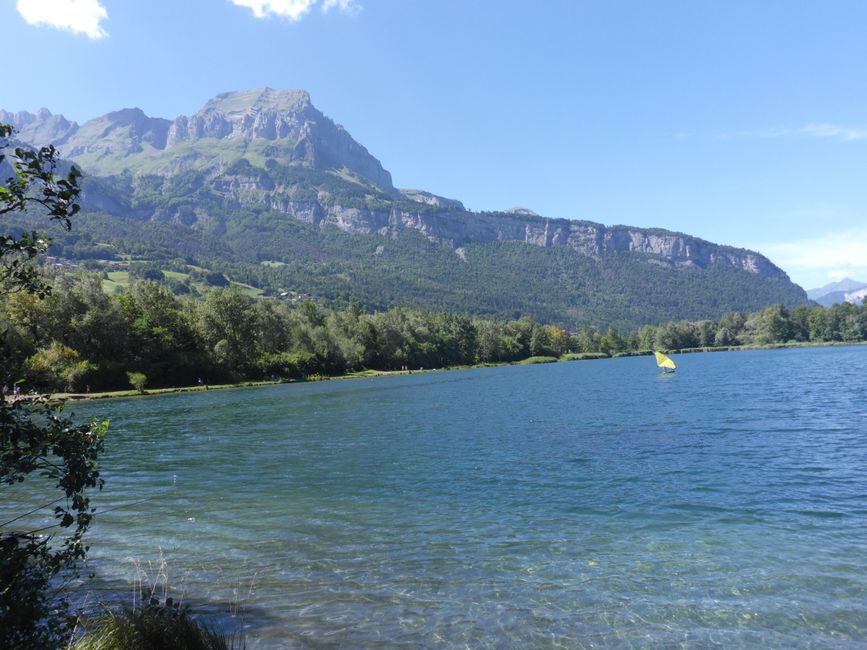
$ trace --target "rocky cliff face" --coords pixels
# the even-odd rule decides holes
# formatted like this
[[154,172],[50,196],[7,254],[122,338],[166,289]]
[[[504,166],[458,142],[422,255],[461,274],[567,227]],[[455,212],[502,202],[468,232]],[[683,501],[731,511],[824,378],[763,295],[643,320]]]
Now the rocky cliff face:
[[[417,190],[394,190],[389,172],[342,128],[314,107],[306,91],[262,89],[219,94],[193,115],[169,120],[148,117],[140,109],[123,109],[79,125],[44,109],[36,114],[0,112],[0,121],[10,122],[19,129],[18,137],[33,144],[56,144],[62,153],[94,175],[112,175],[129,169],[134,175],[156,174],[165,176],[167,184],[178,171],[199,171],[210,192],[229,203],[282,212],[298,220],[319,225],[332,225],[348,233],[381,235],[394,238],[406,231],[418,231],[430,240],[457,250],[469,244],[514,241],[542,247],[565,246],[596,259],[615,252],[633,253],[652,263],[680,269],[701,268],[720,263],[765,277],[786,278],[786,274],[759,253],[714,244],[679,233],[622,226],[607,227],[593,222],[544,218],[522,207],[499,213],[469,213],[460,202]],[[171,206],[131,209],[130,199],[92,186],[85,194],[86,207],[132,218],[166,220],[193,227],[212,218],[200,208],[174,213]],[[266,170],[271,164],[317,170],[335,179],[339,173],[357,179],[360,183],[338,196],[322,190],[311,194],[308,188],[282,185],[268,177]],[[254,177],[228,172],[233,162],[245,160],[261,172]],[[361,207],[372,189],[364,183],[379,187],[375,207]],[[356,200],[346,200],[347,191]],[[128,192],[136,193],[134,182]]]
[[59,145],[61,155],[74,161],[88,154],[97,160],[113,154],[123,157],[130,156],[147,151],[159,151],[165,149],[170,120],[149,117],[137,107],[113,112],[85,123]]
[[[722,264],[768,278],[788,279],[786,274],[761,254],[743,249],[719,245],[689,235],[658,229],[644,229],[625,226],[605,226],[599,223],[542,217],[527,209],[479,213],[467,211],[460,202],[415,190],[402,190],[399,196],[382,195],[374,207],[359,207],[346,204],[341,198],[323,189],[304,199],[298,199],[299,187],[276,184],[268,177],[224,174],[204,182],[210,192],[224,204],[234,204],[255,210],[266,210],[282,213],[294,219],[321,227],[332,226],[351,234],[376,234],[389,238],[397,238],[407,231],[415,231],[439,245],[457,250],[470,244],[484,244],[492,242],[521,242],[545,248],[564,246],[591,257],[600,258],[612,253],[630,253],[644,258],[647,262],[676,269],[705,268],[714,264]],[[92,190],[85,196],[88,206],[123,216],[173,222],[195,228],[212,218],[202,212],[195,216],[187,209],[173,214],[171,207],[151,211],[113,206],[111,197]]]
[[37,146],[50,145],[60,145],[78,130],[79,126],[76,122],[69,121],[62,115],[54,115],[48,109],[42,108],[34,114],[26,111],[21,111],[13,113],[0,109],[0,123],[9,124],[15,127],[17,132],[15,137],[23,141]]
[[202,110],[191,116],[181,116],[175,119],[169,130],[167,146],[172,147],[184,142],[203,138],[252,140],[257,139],[273,140],[285,138],[298,138],[305,125],[328,120],[312,106],[308,93],[304,91],[278,91],[268,88],[257,90],[223,93],[208,101]]
[[515,241],[542,247],[566,246],[582,254],[598,258],[614,252],[626,252],[640,255],[652,262],[679,268],[705,268],[714,263],[720,263],[766,277],[787,278],[786,273],[760,254],[752,251],[717,245],[688,235],[661,230],[650,230],[619,226],[609,227],[593,222],[543,218],[511,213],[473,213],[460,209],[433,211],[415,211],[403,204],[388,210],[354,208],[317,201],[298,202],[272,195],[268,201],[268,207],[305,222],[320,225],[332,225],[346,232],[357,234],[375,233],[388,237],[398,237],[403,231],[416,230],[430,240],[455,249],[470,244]]
[[185,143],[206,138],[250,142],[254,140],[287,141],[293,146],[281,149],[281,162],[296,163],[318,169],[336,169],[347,168],[385,190],[393,190],[391,176],[367,150],[353,139],[343,127],[335,123],[313,106],[308,93],[302,90],[284,91],[265,89],[225,93],[210,100],[202,110],[191,116],[180,116],[170,125],[165,149],[171,149]]
[[53,144],[59,148],[61,155],[76,162],[93,174],[110,175],[129,170],[167,175],[191,169],[208,169],[218,173],[221,166],[248,155],[248,147],[254,144],[258,155],[264,158],[273,156],[283,164],[292,164],[323,170],[347,170],[386,191],[394,191],[391,176],[374,157],[345,130],[313,106],[306,91],[263,89],[224,93],[212,99],[197,113],[169,120],[149,117],[137,108],[116,111],[79,125],[44,109],[37,114],[0,112],[0,121],[13,124],[18,131],[17,138],[36,146]]

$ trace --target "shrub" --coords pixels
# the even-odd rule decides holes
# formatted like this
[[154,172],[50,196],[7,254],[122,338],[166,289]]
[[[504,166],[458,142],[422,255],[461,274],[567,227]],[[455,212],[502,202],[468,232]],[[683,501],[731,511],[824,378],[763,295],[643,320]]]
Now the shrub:
[[205,282],[210,286],[224,287],[230,285],[229,281],[224,274],[217,272],[210,272],[205,277]]
[[533,356],[522,360],[517,363],[522,364],[529,365],[534,364],[553,363],[558,361],[558,358],[549,356]]
[[34,355],[27,359],[25,365],[28,375],[33,382],[40,386],[69,391],[75,391],[83,386],[87,377],[96,370],[96,366],[87,360],[82,360],[79,353],[75,350],[63,345],[57,341],[52,341],[50,345],[37,351]]
[[126,374],[129,382],[132,387],[140,393],[144,393],[144,389],[148,381],[147,377],[144,373],[127,371]]
[[563,356],[561,360],[567,361],[582,360],[605,359],[609,358],[609,355],[605,353],[589,352],[583,353],[570,353]]

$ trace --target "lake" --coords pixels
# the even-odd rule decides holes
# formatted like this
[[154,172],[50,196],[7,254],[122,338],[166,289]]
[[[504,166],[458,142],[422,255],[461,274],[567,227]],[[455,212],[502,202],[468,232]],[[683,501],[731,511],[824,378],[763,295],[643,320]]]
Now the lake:
[[101,591],[92,600],[114,592],[131,603],[134,581],[156,581],[161,554],[173,594],[247,635],[248,647],[461,648],[554,648],[660,646],[865,647],[867,632],[867,346],[681,355],[677,374],[661,375],[649,357],[479,369],[76,404],[75,413],[110,417],[112,424],[103,459],[106,488],[96,501],[101,513],[91,531],[90,563]]

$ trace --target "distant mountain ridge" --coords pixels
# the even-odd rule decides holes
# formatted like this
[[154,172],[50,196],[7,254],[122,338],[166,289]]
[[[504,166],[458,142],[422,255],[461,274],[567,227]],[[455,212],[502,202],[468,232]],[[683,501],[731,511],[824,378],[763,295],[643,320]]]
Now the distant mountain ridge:
[[808,290],[807,293],[808,297],[823,306],[828,307],[838,303],[849,302],[855,304],[860,304],[867,296],[867,282],[863,282],[847,278],[845,279],[825,285],[825,286]]
[[56,145],[64,142],[74,133],[78,130],[79,126],[76,122],[69,121],[62,115],[54,115],[47,108],[42,108],[34,114],[24,111],[13,113],[0,109],[0,123],[12,124],[17,130],[16,136],[21,140],[37,146],[52,144]]
[[[314,107],[307,92],[266,89],[220,93],[195,114],[170,120],[150,117],[138,109],[123,109],[78,125],[48,111],[0,115],[19,129],[18,137],[35,145],[52,144],[89,174],[83,195],[84,212],[140,223],[161,223],[181,228],[175,240],[204,236],[237,253],[238,264],[281,262],[286,282],[313,282],[311,272],[329,274],[328,266],[315,266],[326,257],[336,264],[341,254],[336,248],[325,256],[318,233],[333,228],[345,234],[342,245],[346,250],[359,246],[359,237],[380,238],[371,257],[354,259],[346,277],[358,279],[377,268],[397,264],[405,271],[396,275],[384,299],[352,285],[337,291],[334,279],[318,283],[339,295],[378,305],[400,304],[411,276],[416,278],[411,300],[424,307],[426,285],[439,302],[466,304],[470,299],[445,296],[450,291],[474,296],[467,310],[488,313],[533,313],[576,323],[588,320],[590,305],[605,304],[598,318],[617,313],[608,320],[633,324],[673,318],[715,318],[732,309],[753,310],[771,302],[805,304],[807,297],[782,270],[757,252],[712,243],[679,232],[543,217],[523,207],[501,212],[469,212],[460,201],[417,190],[396,190],[388,171],[341,127]],[[425,268],[424,254],[405,252],[409,257],[389,260],[385,251],[401,248],[388,243],[418,236],[430,243],[440,269]],[[483,263],[525,288],[505,299],[495,281],[481,294],[471,288],[474,279],[486,274],[473,265]],[[142,247],[142,242],[117,239],[115,232],[129,232],[129,225],[102,223],[102,230],[86,234],[121,248]],[[517,263],[516,250],[502,248],[507,243],[532,246],[519,256],[522,264],[533,264],[553,275],[536,278],[538,289],[528,279],[538,271],[501,266]],[[137,226],[136,240],[152,238],[156,227]],[[619,287],[617,275],[628,272],[639,274]],[[678,292],[686,292],[694,308],[684,310]],[[314,228],[288,228],[285,219]],[[375,285],[392,270],[383,267]],[[531,295],[543,286],[547,296]],[[297,276],[288,277],[290,267],[297,268]],[[651,281],[654,290],[640,288]],[[444,259],[438,251],[451,251]]]
[[857,290],[867,286],[867,282],[863,282],[849,278],[844,279],[827,284],[822,287],[807,290],[807,294],[810,299],[816,299],[828,294],[835,292],[845,292]]

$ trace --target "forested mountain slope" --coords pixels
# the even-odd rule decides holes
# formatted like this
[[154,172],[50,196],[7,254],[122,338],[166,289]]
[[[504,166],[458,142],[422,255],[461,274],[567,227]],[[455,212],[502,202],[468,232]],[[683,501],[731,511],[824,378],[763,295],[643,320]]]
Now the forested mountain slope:
[[56,233],[55,254],[72,259],[131,258],[219,269],[237,280],[273,290],[303,292],[336,306],[354,301],[373,308],[407,305],[511,318],[522,314],[573,326],[583,323],[631,328],[676,319],[716,318],[730,310],[754,310],[770,303],[806,304],[806,294],[769,260],[756,252],[715,244],[680,233],[541,217],[527,210],[482,213],[467,211],[460,202],[416,190],[397,190],[383,165],[345,131],[313,106],[307,92],[266,89],[219,94],[194,115],[169,120],[149,117],[138,109],[123,109],[79,125],[44,109],[37,114],[0,112],[0,118],[19,127],[18,137],[35,145],[53,144],[85,171],[83,212],[72,234]]

